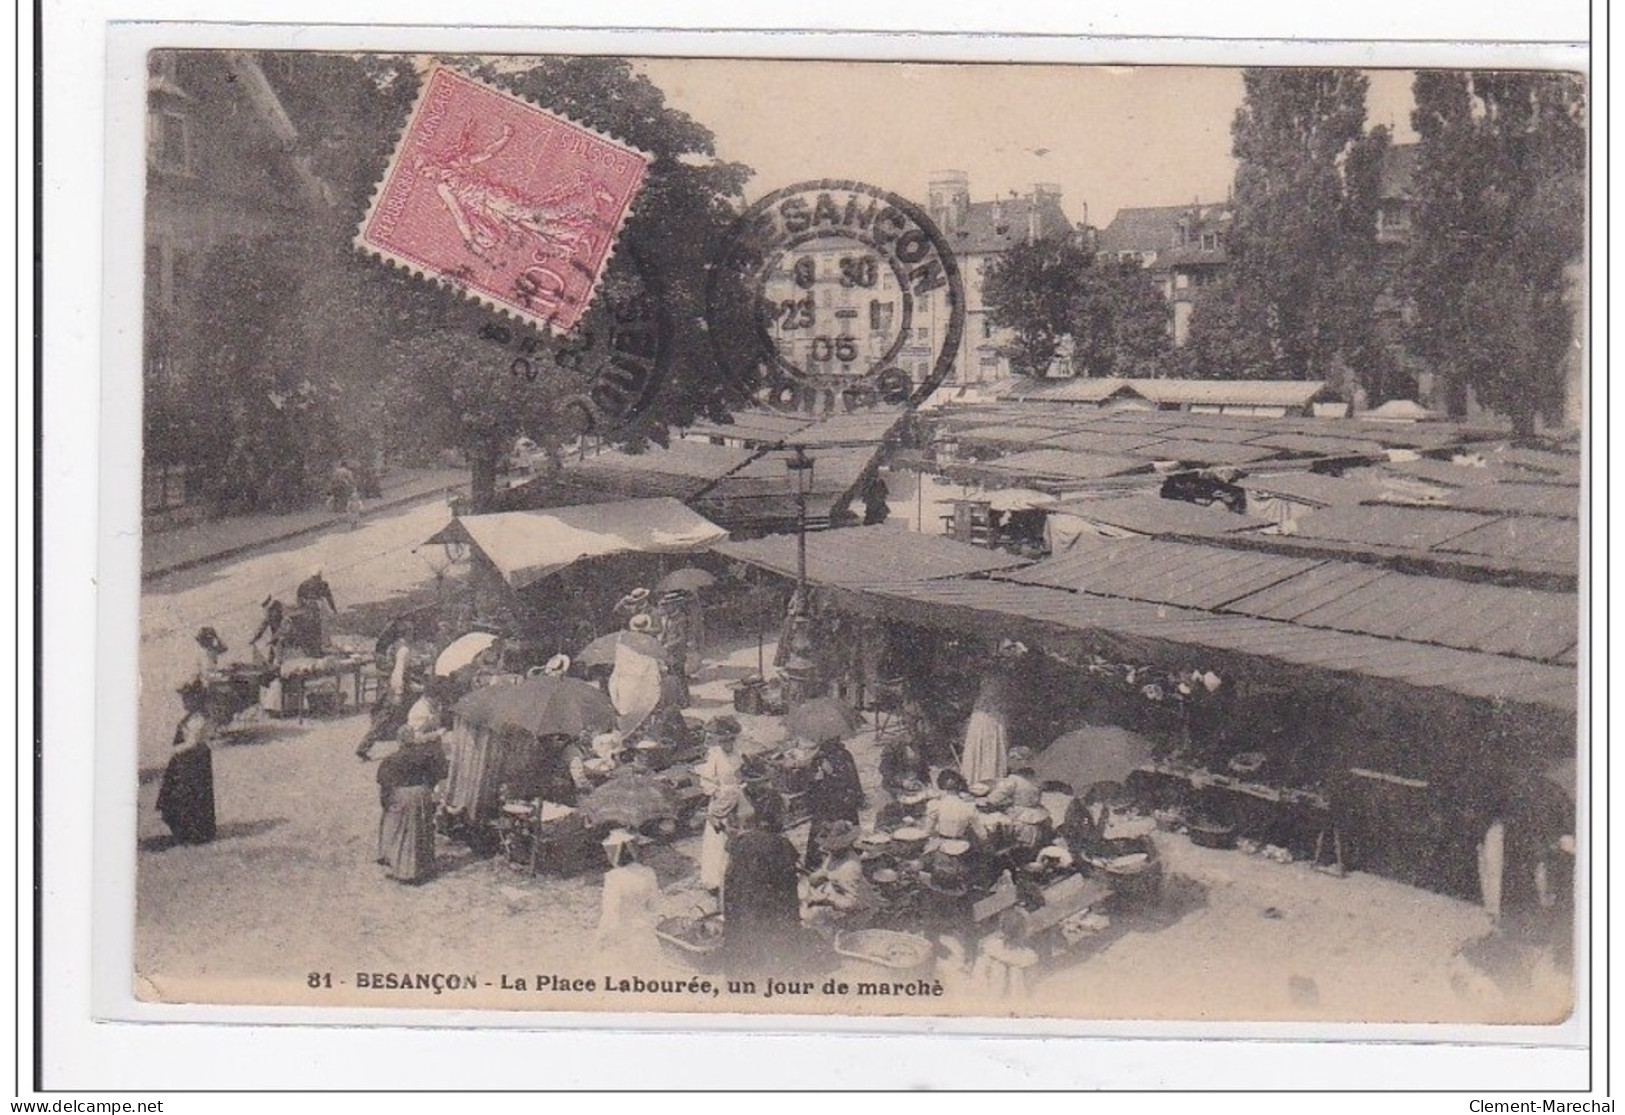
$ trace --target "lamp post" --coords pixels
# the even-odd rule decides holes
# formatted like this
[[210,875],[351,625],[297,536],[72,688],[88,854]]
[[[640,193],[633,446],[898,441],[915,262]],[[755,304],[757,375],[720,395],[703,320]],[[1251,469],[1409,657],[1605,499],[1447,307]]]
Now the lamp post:
[[816,664],[811,656],[806,548],[807,522],[807,497],[812,485],[814,463],[801,446],[796,446],[785,465],[794,477],[797,512],[797,587],[792,602],[786,630],[790,650],[785,666],[787,704],[793,707],[814,694],[816,687]]
[[797,500],[797,589],[804,599],[807,589],[806,540],[807,528],[807,498],[812,484],[814,460],[807,456],[804,446],[796,445],[793,450],[793,456],[786,461],[786,468],[794,474]]

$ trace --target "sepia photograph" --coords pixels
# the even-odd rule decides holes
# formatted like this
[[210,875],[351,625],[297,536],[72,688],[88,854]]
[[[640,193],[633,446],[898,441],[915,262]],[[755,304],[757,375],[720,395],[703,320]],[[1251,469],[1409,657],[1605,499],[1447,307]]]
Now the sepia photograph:
[[1564,1024],[1576,1008],[1589,907],[1575,867],[1588,833],[1581,678],[1588,301],[1588,81],[1563,70],[1298,68],[158,48],[117,96],[145,95],[143,242],[141,381],[141,429],[139,683],[128,724],[97,746],[137,757],[133,937],[130,995],[140,1003],[484,1011],[1257,1023]]

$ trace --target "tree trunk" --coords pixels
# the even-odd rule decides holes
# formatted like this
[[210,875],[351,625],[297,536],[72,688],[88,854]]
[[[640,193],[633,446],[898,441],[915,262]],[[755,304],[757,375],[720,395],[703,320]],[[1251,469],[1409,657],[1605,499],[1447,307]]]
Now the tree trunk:
[[497,467],[502,451],[500,446],[489,444],[480,444],[469,453],[471,469],[471,509],[476,514],[489,512],[495,508]]

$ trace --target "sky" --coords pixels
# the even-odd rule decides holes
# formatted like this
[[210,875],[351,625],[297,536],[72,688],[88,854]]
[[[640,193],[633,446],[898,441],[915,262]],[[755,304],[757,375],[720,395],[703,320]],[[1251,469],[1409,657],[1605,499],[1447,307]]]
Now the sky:
[[[947,168],[967,171],[973,202],[1030,191],[1035,181],[1059,184],[1068,217],[1104,228],[1119,207],[1223,201],[1233,179],[1229,125],[1242,99],[1241,70],[1228,68],[894,63],[767,60],[645,59],[637,64],[673,104],[715,132],[719,158],[746,163],[758,172],[745,191],[750,201],[784,185],[824,177],[854,178],[923,203],[931,173]],[[1409,127],[1411,72],[1371,71],[1367,123],[1392,125],[1398,143],[1415,140]]]

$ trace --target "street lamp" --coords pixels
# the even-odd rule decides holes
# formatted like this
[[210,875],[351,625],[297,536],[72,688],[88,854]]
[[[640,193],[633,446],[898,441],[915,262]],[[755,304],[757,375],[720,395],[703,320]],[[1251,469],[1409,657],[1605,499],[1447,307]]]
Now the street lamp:
[[807,498],[813,483],[814,460],[807,455],[804,446],[797,445],[793,449],[793,455],[785,461],[787,469],[792,473],[796,488],[798,545],[797,558],[797,591],[805,597],[807,589],[806,543],[807,525]]
[[795,485],[797,513],[797,586],[787,619],[787,632],[790,652],[785,662],[786,692],[787,704],[793,707],[814,694],[817,683],[809,629],[809,608],[806,547],[807,523],[807,497],[812,487],[814,461],[806,453],[803,446],[793,447],[792,456],[785,461]]

